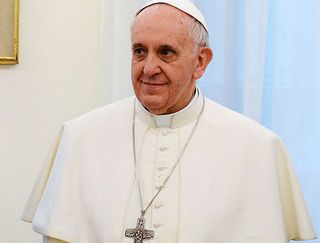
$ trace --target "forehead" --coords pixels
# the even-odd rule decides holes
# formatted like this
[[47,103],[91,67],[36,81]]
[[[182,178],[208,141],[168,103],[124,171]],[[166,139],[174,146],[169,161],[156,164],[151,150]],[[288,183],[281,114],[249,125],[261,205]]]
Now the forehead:
[[188,35],[188,27],[192,18],[192,17],[178,9],[172,6],[165,4],[154,4],[142,10],[136,18],[133,24],[132,29],[132,36],[133,40],[137,37],[144,35],[148,36],[148,38],[155,38],[159,36],[162,38],[166,37],[175,38],[183,38],[185,39]]

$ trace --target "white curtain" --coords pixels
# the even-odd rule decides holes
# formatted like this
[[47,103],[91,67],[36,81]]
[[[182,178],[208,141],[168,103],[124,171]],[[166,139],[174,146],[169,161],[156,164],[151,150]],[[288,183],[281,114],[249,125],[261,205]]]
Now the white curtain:
[[131,95],[133,94],[131,87],[130,69],[131,53],[130,42],[131,38],[130,29],[134,14],[139,7],[143,5],[144,0],[102,0],[102,44],[102,71],[101,75],[104,85],[100,88],[105,92],[104,95],[105,98],[104,103],[109,103]]
[[[290,153],[304,192],[316,230],[320,233],[320,55],[320,1],[316,0],[192,0],[201,9],[205,16],[209,26],[211,42],[215,57],[204,77],[198,83],[207,96],[224,105],[244,114],[261,123],[278,134],[286,144]],[[110,102],[132,94],[130,76],[130,22],[135,10],[146,1],[141,0],[131,1],[113,1],[107,0],[104,7],[103,52],[103,71],[102,76],[105,81],[106,102]],[[320,239],[312,242],[320,243]]]
[[[201,87],[209,97],[225,105],[254,119],[275,132],[282,138],[287,146],[303,189],[317,232],[320,232],[320,1],[316,0],[216,0],[200,0],[194,1],[204,13],[207,19],[211,35],[211,45],[215,52],[215,58],[205,77],[199,81]],[[312,242],[320,242],[319,239]]]

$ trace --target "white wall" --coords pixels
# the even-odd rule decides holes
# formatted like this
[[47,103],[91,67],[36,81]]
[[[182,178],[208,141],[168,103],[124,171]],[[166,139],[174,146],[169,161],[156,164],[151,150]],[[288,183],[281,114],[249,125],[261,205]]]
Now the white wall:
[[103,98],[103,91],[99,88],[104,86],[101,79],[101,26],[100,19],[101,8],[100,0],[53,0],[29,0],[21,1],[20,12],[20,64],[13,66],[0,66],[0,243],[32,243],[41,242],[40,237],[32,231],[31,225],[20,220],[21,214],[33,184],[46,155],[48,148],[58,129],[63,122],[102,104]]

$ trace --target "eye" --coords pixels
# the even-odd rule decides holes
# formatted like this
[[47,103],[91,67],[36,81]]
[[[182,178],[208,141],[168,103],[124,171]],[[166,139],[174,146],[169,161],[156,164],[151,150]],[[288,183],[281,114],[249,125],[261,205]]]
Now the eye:
[[138,48],[134,48],[133,51],[133,55],[135,59],[141,60],[146,56],[147,52],[144,48],[140,47],[136,47]]
[[161,49],[160,52],[161,55],[164,56],[168,56],[173,54],[173,52],[171,50],[167,49]]
[[166,45],[159,48],[158,53],[159,57],[166,62],[171,62],[175,60],[176,60],[177,56],[177,52],[171,47]]

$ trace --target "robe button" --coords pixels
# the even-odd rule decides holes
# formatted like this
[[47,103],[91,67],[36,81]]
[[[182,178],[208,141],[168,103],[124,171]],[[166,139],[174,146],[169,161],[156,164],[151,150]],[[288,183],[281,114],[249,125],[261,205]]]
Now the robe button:
[[169,132],[167,129],[166,131],[162,131],[162,133],[160,133],[164,136],[166,136],[170,133]]
[[161,147],[158,149],[162,152],[168,150],[168,148],[166,147]]
[[160,209],[163,205],[160,203],[156,203],[154,206],[155,209]]
[[152,227],[157,228],[158,228],[162,225],[160,223],[156,223],[152,225],[154,226]]
[[168,168],[163,166],[158,166],[157,169],[159,171],[163,171]]
[[155,189],[160,190],[164,189],[163,188],[163,186],[157,185],[156,184]]

